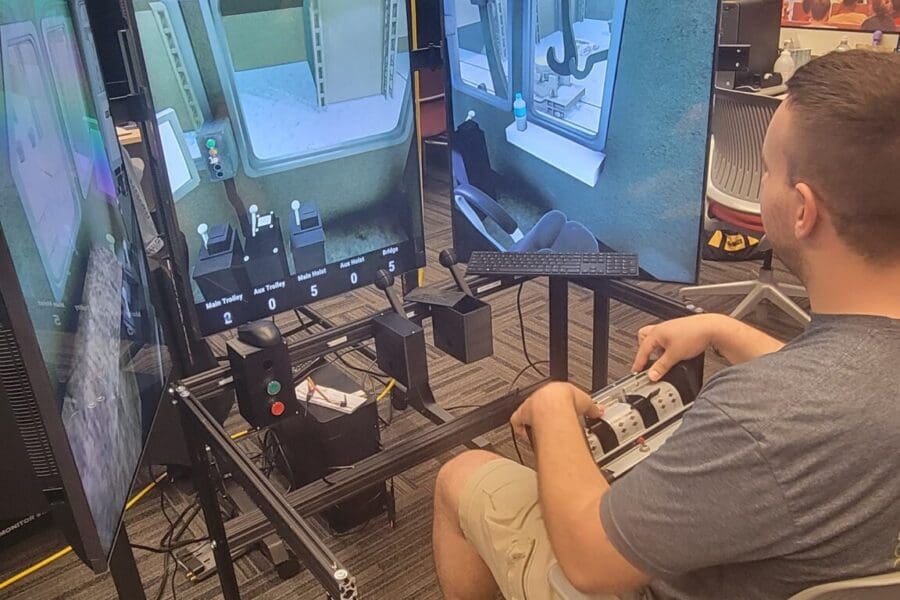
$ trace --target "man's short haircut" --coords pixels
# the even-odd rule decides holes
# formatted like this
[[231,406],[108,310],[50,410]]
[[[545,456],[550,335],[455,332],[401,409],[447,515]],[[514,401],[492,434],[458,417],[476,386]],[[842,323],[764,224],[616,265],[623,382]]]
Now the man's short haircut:
[[801,67],[788,82],[788,105],[794,124],[794,139],[788,144],[788,166],[792,183],[805,182],[814,190],[832,219],[838,235],[855,251],[870,260],[886,263],[900,259],[900,54],[853,50],[845,52],[832,52]]

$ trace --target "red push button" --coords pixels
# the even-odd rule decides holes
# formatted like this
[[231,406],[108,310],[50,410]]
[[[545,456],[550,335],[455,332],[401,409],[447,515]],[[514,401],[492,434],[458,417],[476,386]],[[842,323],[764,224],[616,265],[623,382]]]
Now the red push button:
[[274,401],[276,402],[271,403],[270,410],[271,414],[276,417],[280,416],[284,413],[285,409],[284,403],[279,401]]

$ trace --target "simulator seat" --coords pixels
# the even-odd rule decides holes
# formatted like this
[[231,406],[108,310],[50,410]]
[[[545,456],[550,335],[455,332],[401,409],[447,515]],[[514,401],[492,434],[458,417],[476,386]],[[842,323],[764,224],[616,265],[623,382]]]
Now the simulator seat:
[[[454,181],[452,221],[457,242],[457,253],[463,262],[467,261],[472,252],[477,250],[523,252],[599,252],[599,244],[591,232],[581,223],[569,220],[564,213],[558,210],[552,210],[542,216],[528,232],[524,233],[516,221],[496,200],[498,175],[491,167],[483,132],[473,119],[474,115],[470,113],[468,118],[455,132],[451,156]],[[488,229],[491,223],[507,234],[511,241],[504,242]]]
[[[897,598],[900,591],[900,571],[885,574],[818,585],[807,589],[792,596],[789,600],[887,600]],[[595,595],[585,594],[577,590],[569,583],[558,564],[554,564],[548,576],[552,587],[560,600],[605,600],[611,596],[605,595]]]

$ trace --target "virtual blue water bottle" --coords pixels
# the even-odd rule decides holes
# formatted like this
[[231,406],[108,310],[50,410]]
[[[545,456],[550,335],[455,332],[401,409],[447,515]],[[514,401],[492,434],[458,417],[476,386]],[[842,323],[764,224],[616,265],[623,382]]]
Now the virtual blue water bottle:
[[527,127],[527,117],[526,104],[521,93],[516,93],[513,105],[513,110],[517,128],[520,131],[525,131]]

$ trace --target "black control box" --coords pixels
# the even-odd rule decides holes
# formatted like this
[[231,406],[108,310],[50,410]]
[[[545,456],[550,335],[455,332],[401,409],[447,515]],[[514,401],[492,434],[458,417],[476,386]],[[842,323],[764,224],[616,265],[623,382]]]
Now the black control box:
[[298,413],[299,405],[294,389],[288,348],[272,322],[268,321],[246,324],[238,329],[238,338],[227,342],[228,355],[240,412],[246,421],[255,427],[265,427]]

